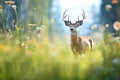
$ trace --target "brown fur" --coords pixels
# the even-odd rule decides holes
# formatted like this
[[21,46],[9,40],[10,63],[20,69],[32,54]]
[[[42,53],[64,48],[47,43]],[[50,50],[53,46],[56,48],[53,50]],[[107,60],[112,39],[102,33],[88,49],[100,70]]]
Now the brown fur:
[[84,36],[77,36],[77,32],[75,35],[71,35],[71,48],[74,54],[75,54],[79,53],[80,55],[83,51],[87,50],[91,50],[93,46],[93,41],[90,37]]

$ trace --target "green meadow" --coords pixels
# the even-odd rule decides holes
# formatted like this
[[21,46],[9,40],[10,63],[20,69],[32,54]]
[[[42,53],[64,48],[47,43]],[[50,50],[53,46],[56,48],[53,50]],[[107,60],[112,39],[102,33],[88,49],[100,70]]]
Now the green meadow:
[[[28,13],[29,13],[27,20],[25,22],[19,20],[19,13],[17,13],[17,6],[13,6],[13,10],[15,10],[16,19],[15,30],[10,29],[6,30],[5,27],[5,22],[3,14],[4,6],[0,6],[0,21],[1,25],[0,26],[2,27],[0,30],[0,80],[120,80],[120,39],[116,40],[108,33],[107,35],[103,30],[103,40],[99,40],[98,42],[94,44],[94,47],[92,51],[87,51],[84,53],[80,55],[74,55],[70,47],[70,40],[66,37],[61,37],[56,34],[55,28],[52,22],[53,21],[49,21],[47,13],[48,13],[49,7],[48,3],[51,1],[47,0],[47,4],[45,1],[39,0],[40,4],[35,1],[34,0],[35,5],[32,5],[32,0],[30,0],[28,5],[29,9]],[[7,3],[3,5],[11,5],[6,2]],[[50,23],[53,27],[49,27]],[[35,23],[31,23],[32,20]]]

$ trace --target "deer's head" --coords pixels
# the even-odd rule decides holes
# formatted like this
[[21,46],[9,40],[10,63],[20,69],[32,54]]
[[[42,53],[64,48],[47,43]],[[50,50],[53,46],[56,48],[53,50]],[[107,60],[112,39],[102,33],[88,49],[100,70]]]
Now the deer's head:
[[[83,18],[82,20],[79,20],[79,16],[78,15],[78,20],[74,23],[72,23],[69,19],[69,15],[66,14],[66,10],[67,11],[66,9],[63,14],[63,19],[62,20],[64,21],[65,25],[70,27],[71,32],[76,32],[76,28],[83,24],[83,20],[86,18],[84,10],[83,9],[83,13],[81,14]],[[66,17],[68,17],[68,20],[65,20]]]

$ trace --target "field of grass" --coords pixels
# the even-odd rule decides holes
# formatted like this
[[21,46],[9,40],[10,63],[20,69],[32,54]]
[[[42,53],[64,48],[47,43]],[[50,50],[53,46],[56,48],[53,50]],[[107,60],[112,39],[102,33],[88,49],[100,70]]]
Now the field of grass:
[[55,37],[53,43],[51,43],[47,36],[45,37],[44,37],[39,41],[36,40],[36,38],[32,38],[19,43],[14,39],[9,41],[5,39],[1,39],[0,44],[0,80],[119,80],[120,78],[120,49],[120,43],[116,43],[112,42],[109,38],[106,38],[106,44],[102,41],[96,45],[92,51],[90,52],[86,52],[86,54],[82,55],[76,55],[78,56],[73,55],[73,54],[68,44],[65,43],[67,42],[62,42],[59,38]]
[[[7,32],[5,29],[5,24],[3,20],[2,5],[0,8],[0,20],[2,28],[1,30],[0,28],[0,80],[120,80],[120,39],[119,41],[115,41],[112,37],[106,34],[104,37],[104,41],[100,41],[95,45],[93,50],[91,52],[89,51],[84,54],[75,56],[72,52],[67,40],[63,41],[62,41],[60,37],[58,38],[56,34],[52,33],[53,35],[52,40],[51,40],[49,35],[47,35],[49,30],[43,31],[43,34],[41,29],[41,27],[45,27],[45,24],[47,24],[46,26],[49,24],[46,15],[42,14],[46,17],[44,18],[43,16],[43,23],[39,24],[32,24],[24,23],[27,24],[27,29],[28,29],[26,33],[22,33],[22,28],[26,27],[19,23],[19,20],[16,21],[15,27],[15,31],[11,30],[10,28]],[[38,29],[37,28],[41,30],[39,34],[38,32],[40,31],[34,31],[34,29]],[[16,8],[14,4],[14,8],[17,16]],[[42,12],[40,8],[38,11]],[[43,7],[43,11],[46,10]],[[36,10],[36,8],[33,9]]]

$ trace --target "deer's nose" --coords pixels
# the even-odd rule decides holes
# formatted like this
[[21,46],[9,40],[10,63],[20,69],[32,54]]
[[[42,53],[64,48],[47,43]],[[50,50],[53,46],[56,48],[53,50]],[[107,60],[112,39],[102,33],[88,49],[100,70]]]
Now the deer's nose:
[[73,28],[69,29],[72,31],[73,31]]

